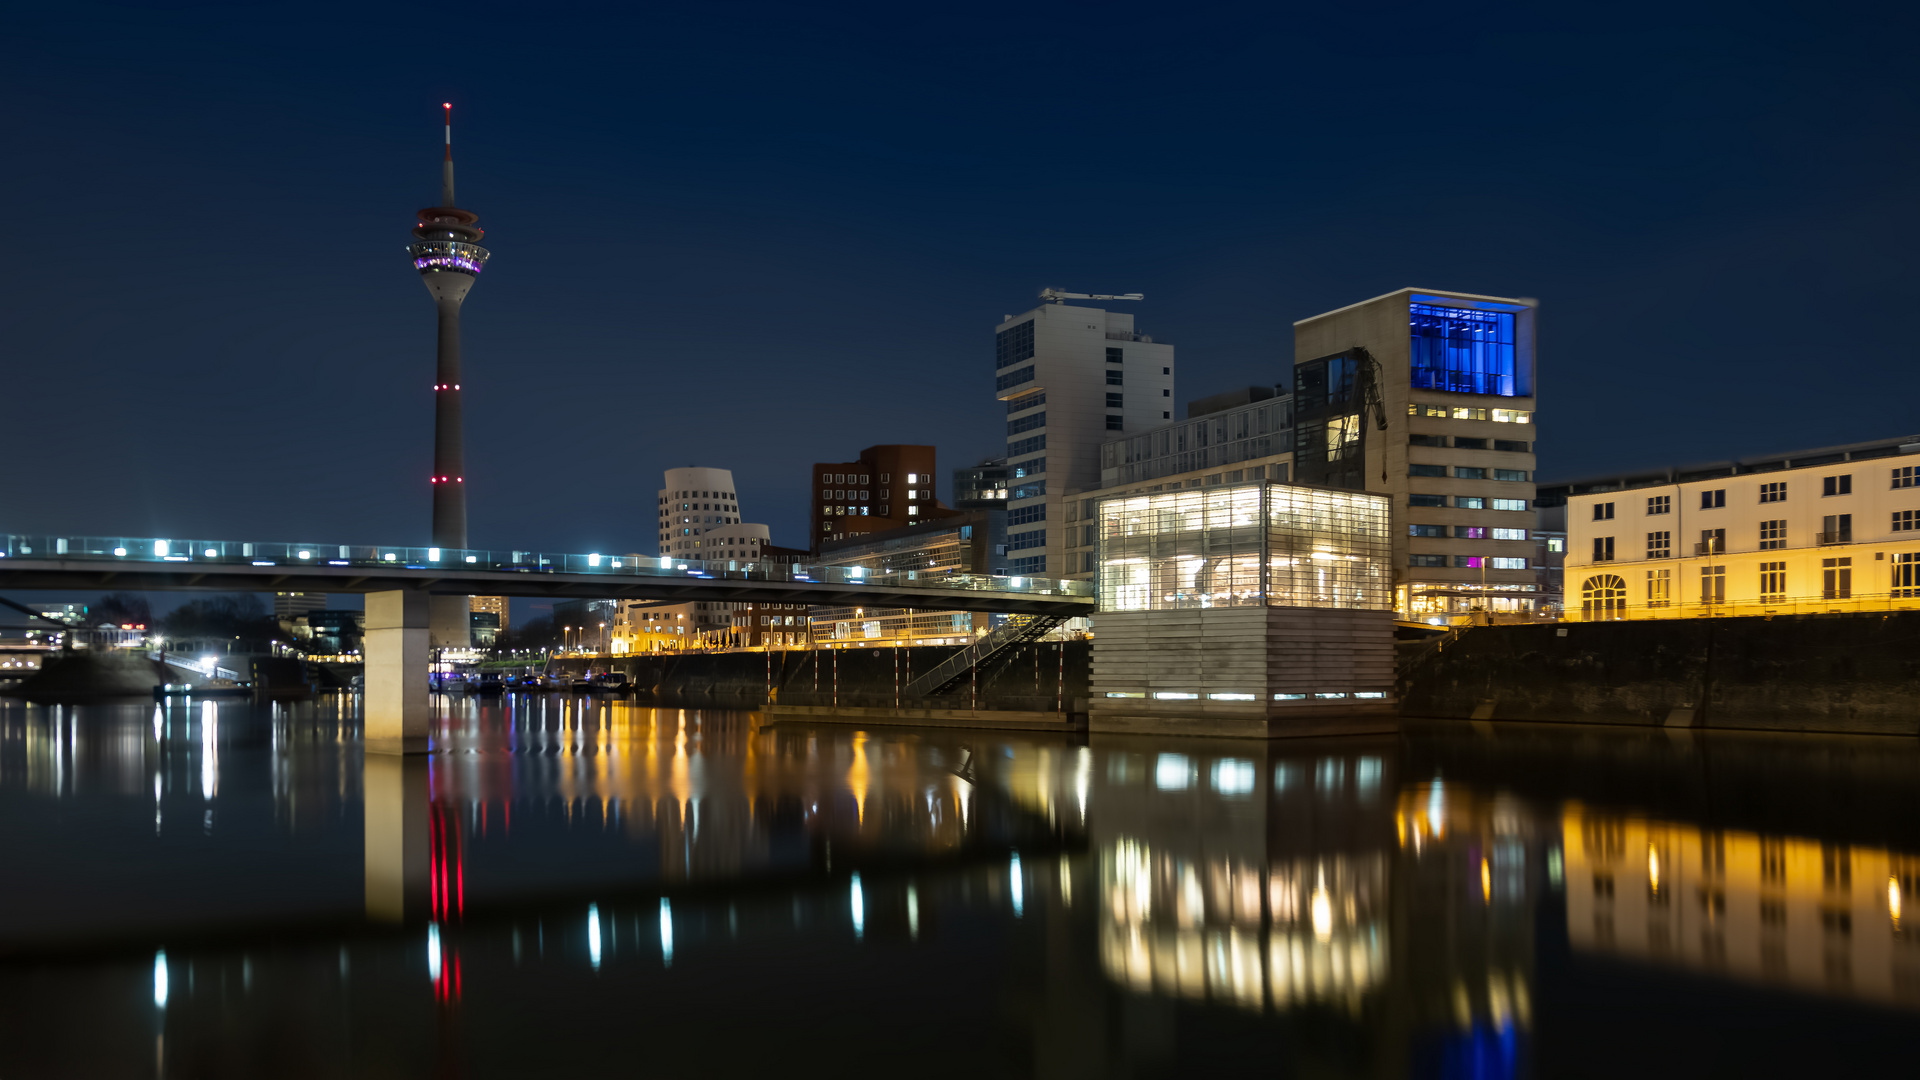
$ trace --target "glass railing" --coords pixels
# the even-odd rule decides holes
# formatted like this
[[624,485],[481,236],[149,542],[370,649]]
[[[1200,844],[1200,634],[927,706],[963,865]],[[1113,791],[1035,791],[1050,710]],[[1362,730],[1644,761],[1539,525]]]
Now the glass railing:
[[1091,582],[1032,577],[934,571],[878,571],[862,567],[749,560],[692,560],[627,555],[546,553],[530,551],[201,540],[181,538],[102,537],[0,534],[0,558],[91,562],[176,563],[216,566],[313,566],[602,575],[612,578],[681,578],[787,582],[1074,597],[1092,599]]

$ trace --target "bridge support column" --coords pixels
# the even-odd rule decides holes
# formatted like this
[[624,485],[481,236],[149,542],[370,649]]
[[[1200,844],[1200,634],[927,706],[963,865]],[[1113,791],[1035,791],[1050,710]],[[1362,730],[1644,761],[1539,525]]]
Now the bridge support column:
[[428,786],[427,763],[424,757],[367,754],[363,765],[365,900],[367,918],[395,924],[423,918],[428,914],[429,886]]
[[429,595],[417,591],[399,590],[366,594],[364,725],[364,748],[368,754],[425,753],[429,748]]

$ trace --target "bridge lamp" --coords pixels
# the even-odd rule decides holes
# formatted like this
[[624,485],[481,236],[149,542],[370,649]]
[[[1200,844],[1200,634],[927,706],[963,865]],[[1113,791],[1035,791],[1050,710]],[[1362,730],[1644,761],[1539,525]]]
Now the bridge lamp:
[[116,557],[125,557],[127,553],[127,549],[123,547],[117,547],[112,550]]
[[396,561],[397,557],[395,553],[385,553],[382,557],[383,561],[391,562]]
[[213,548],[207,548],[204,552],[204,557],[213,558],[218,556],[217,550]]
[[168,555],[169,551],[169,545],[167,541],[163,540],[155,540],[153,543],[153,554],[157,557],[164,557]]
[[297,554],[299,559],[310,559],[312,554],[310,550],[300,550]]

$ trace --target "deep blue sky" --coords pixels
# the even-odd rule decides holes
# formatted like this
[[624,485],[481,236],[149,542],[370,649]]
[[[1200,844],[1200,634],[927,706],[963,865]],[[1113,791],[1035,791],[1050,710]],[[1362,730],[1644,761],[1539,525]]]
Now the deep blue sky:
[[454,102],[461,203],[480,214],[494,257],[465,311],[471,536],[478,547],[650,551],[661,468],[693,464],[734,468],[747,518],[771,522],[777,542],[803,543],[807,463],[891,441],[936,443],[944,473],[1004,445],[992,397],[991,327],[1048,284],[1084,291],[1141,291],[1140,328],[1178,347],[1181,399],[1285,377],[1292,320],[1410,284],[1542,299],[1539,445],[1543,478],[1920,431],[1914,321],[1916,166],[1913,8],[1827,5],[1009,6],[598,5],[119,5],[77,2],[0,10],[0,191],[10,215],[0,258],[5,414],[14,437],[0,480],[0,529],[420,544],[428,524],[434,313],[403,252],[415,209],[437,198],[440,101]]

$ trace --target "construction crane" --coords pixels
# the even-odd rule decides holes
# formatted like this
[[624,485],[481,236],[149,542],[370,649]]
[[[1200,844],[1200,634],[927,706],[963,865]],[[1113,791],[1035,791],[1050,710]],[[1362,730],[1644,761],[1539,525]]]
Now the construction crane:
[[1088,300],[1102,300],[1137,301],[1145,299],[1142,293],[1114,294],[1089,294],[1068,292],[1051,288],[1043,288],[1039,295],[1041,300],[1056,303],[1062,303],[1067,299]]
[[[1350,354],[1355,366],[1355,389],[1360,400],[1361,424],[1364,429],[1367,414],[1371,414],[1379,430],[1387,430],[1388,422],[1380,387],[1384,380],[1380,364],[1364,346],[1356,344]],[[1387,481],[1386,455],[1382,454],[1382,482]]]

